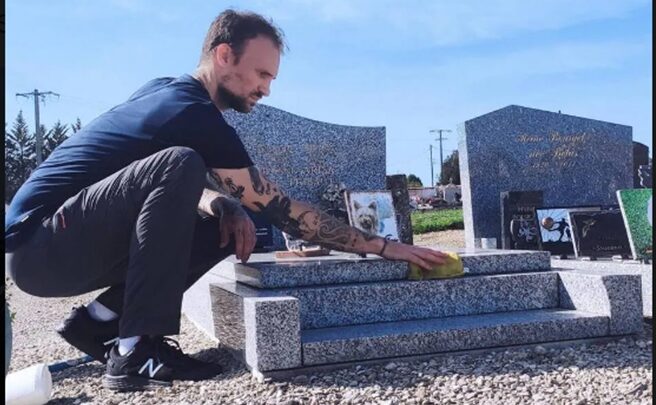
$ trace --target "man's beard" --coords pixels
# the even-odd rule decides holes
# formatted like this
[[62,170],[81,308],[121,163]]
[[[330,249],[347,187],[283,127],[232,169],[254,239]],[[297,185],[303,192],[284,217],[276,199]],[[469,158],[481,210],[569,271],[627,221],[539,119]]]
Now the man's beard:
[[235,110],[242,113],[247,113],[251,111],[253,106],[250,103],[247,97],[242,97],[236,94],[223,85],[219,83],[217,86],[217,91],[218,97],[227,107]]

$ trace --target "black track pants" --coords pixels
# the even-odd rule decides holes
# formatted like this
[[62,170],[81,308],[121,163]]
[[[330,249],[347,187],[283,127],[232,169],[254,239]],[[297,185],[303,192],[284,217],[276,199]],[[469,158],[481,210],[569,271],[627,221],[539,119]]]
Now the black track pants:
[[207,170],[201,156],[191,149],[183,147],[172,147],[132,163],[114,174],[84,189],[69,199],[50,217],[46,218],[29,240],[6,258],[10,275],[20,289],[30,294],[45,297],[74,296],[110,286],[97,300],[120,315],[120,337],[147,335],[170,335],[179,333],[180,312],[183,293],[216,263],[234,252],[234,242],[223,249],[219,248],[219,220],[213,217],[201,218],[196,211],[205,183]]

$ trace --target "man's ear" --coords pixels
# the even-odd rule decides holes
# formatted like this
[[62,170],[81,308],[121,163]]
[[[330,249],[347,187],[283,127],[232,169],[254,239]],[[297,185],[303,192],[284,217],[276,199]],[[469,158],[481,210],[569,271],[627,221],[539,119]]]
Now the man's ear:
[[221,66],[226,66],[232,64],[232,60],[234,56],[232,49],[227,43],[222,43],[214,48],[214,58],[217,63]]

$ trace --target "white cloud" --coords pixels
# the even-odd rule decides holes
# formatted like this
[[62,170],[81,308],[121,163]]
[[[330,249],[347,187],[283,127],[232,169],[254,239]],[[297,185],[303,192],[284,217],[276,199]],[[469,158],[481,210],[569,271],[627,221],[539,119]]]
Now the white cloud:
[[377,37],[393,41],[397,36],[400,41],[421,39],[433,45],[453,45],[505,37],[524,32],[559,29],[597,20],[622,18],[632,11],[650,4],[649,0],[495,0],[441,1],[429,0],[361,0],[357,1],[337,0],[255,0],[256,10],[277,20],[297,20],[309,23],[313,20],[318,22],[351,24],[355,27],[367,26],[367,31],[377,33]]

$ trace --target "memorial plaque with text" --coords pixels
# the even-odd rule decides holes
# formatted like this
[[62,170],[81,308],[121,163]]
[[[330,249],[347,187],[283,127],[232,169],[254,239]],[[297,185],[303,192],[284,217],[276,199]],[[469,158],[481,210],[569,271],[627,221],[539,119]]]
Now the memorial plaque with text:
[[622,216],[619,210],[605,210],[596,212],[570,212],[569,215],[572,231],[573,245],[576,257],[591,257],[589,258],[620,256],[627,258],[631,255],[630,247]]

